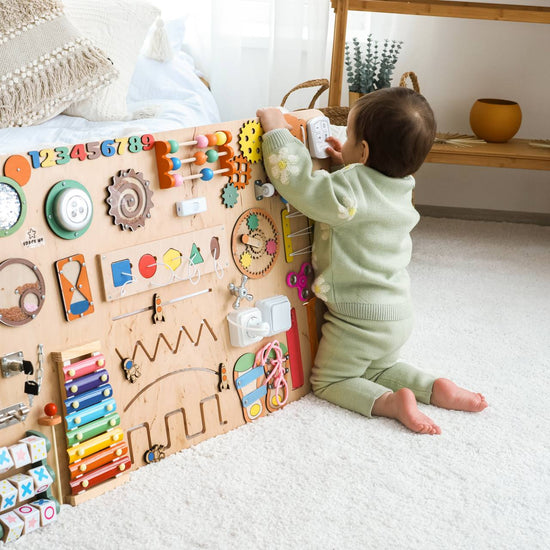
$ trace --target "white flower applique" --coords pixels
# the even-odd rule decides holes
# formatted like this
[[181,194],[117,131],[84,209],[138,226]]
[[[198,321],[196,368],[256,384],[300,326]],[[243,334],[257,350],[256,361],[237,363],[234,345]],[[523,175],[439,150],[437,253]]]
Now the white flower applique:
[[338,217],[345,220],[351,220],[355,215],[357,211],[357,203],[355,199],[352,199],[348,196],[344,196],[342,199],[342,204],[338,204]]
[[318,276],[315,280],[312,285],[312,289],[316,296],[323,301],[327,302],[327,294],[330,290],[330,285],[324,280],[323,276]]
[[293,176],[298,175],[300,171],[299,164],[299,159],[298,155],[290,154],[286,147],[282,147],[279,151],[279,153],[275,153],[269,156],[268,160],[271,170],[271,176],[280,181],[281,184],[288,185],[290,181],[290,177]]

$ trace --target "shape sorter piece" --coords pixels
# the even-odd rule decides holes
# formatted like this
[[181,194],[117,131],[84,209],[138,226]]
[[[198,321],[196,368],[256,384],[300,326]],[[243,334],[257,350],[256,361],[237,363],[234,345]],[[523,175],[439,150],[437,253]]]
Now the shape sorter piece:
[[29,436],[22,439],[18,443],[24,443],[27,445],[31,460],[32,463],[34,463],[47,458],[47,445],[46,441],[44,437],[34,436]]
[[2,529],[3,533],[2,540],[6,543],[14,541],[21,537],[25,524],[23,520],[13,511],[0,515],[0,522]]
[[43,465],[38,467],[34,468],[28,470],[28,475],[32,480],[34,484],[35,494],[39,494],[44,492],[53,484],[55,476],[49,466]]
[[16,505],[17,502],[18,490],[15,486],[11,484],[8,480],[5,479],[0,481],[0,511],[4,511],[9,509]]
[[54,521],[57,519],[58,507],[55,501],[47,499],[40,499],[30,503],[40,512],[40,523],[42,527]]
[[12,445],[8,447],[10,453],[15,467],[18,468],[22,467],[31,463],[31,458],[29,452],[28,446],[24,443],[19,442],[19,443]]
[[27,534],[39,528],[40,526],[40,513],[38,509],[28,504],[22,506],[14,510],[14,511],[24,523],[23,534]]
[[23,501],[33,497],[36,493],[35,489],[34,478],[27,474],[19,473],[11,476],[7,479],[17,490],[18,496],[18,501]]
[[0,447],[0,475],[6,472],[14,466],[14,463],[8,448],[4,447]]

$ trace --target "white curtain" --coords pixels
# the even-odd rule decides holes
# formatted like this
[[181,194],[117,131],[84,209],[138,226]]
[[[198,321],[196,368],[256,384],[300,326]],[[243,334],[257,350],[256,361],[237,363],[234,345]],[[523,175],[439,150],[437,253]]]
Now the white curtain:
[[[330,2],[326,0],[206,0],[178,3],[168,0],[154,0],[163,10],[163,17],[185,16],[185,46],[196,60],[198,67],[209,81],[223,120],[230,120],[254,117],[257,107],[279,105],[286,92],[296,85],[306,80],[328,76],[330,60],[332,31],[329,31]],[[307,106],[314,92],[310,90],[297,93],[289,101],[288,108],[293,109]],[[326,93],[318,105],[326,104]]]

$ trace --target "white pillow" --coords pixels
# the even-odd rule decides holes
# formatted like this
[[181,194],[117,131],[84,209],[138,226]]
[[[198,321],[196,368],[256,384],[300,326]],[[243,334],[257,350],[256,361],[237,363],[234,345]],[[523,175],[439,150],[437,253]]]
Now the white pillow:
[[109,120],[125,120],[133,117],[127,110],[126,98],[136,61],[148,31],[155,20],[160,14],[160,10],[146,1],[138,0],[65,0],[65,13],[74,26],[86,37],[101,47],[119,72],[119,78],[89,99],[75,103],[66,110],[65,114],[83,117],[92,121]]

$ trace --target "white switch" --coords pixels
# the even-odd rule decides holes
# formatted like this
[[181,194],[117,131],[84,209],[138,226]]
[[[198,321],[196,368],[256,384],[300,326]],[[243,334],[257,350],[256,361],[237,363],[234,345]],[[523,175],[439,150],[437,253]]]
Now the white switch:
[[176,202],[176,210],[177,216],[181,217],[193,215],[203,212],[207,210],[207,205],[205,197],[197,197],[189,200]]

